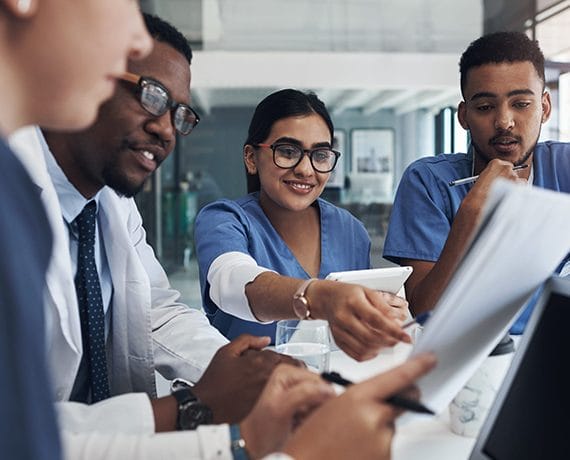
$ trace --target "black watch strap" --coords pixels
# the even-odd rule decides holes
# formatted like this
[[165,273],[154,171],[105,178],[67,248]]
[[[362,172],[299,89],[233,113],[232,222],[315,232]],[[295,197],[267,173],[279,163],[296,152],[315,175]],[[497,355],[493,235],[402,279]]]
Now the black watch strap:
[[194,394],[190,385],[177,381],[173,388],[172,394],[176,400],[178,405],[178,410],[176,426],[177,430],[191,430],[196,429],[199,425],[212,423],[213,415],[211,409],[199,400],[197,396]]
[[176,399],[179,406],[190,402],[199,401],[199,400],[194,394],[191,389],[187,388],[182,388],[172,392],[172,394],[175,398]]

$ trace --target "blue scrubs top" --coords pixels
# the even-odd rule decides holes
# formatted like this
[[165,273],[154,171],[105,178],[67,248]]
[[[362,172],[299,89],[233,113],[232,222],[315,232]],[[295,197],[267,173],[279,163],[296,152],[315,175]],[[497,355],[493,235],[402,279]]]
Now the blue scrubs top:
[[[474,185],[472,184],[449,187],[449,181],[459,178],[471,176],[473,157],[471,152],[467,154],[443,154],[433,157],[422,158],[414,162],[406,169],[399,185],[391,215],[387,236],[385,242],[383,256],[387,259],[397,263],[402,259],[412,259],[436,262],[439,258],[445,243],[455,216],[463,199]],[[561,192],[570,193],[570,144],[558,142],[537,143],[533,156],[534,186]],[[523,331],[538,296],[534,295],[529,302],[527,307],[512,327],[511,333],[519,334]]]
[[[274,340],[275,332],[275,323],[263,324],[244,320],[222,311],[210,298],[207,276],[211,263],[220,255],[235,251],[247,254],[254,258],[259,266],[273,270],[282,275],[304,279],[310,278],[271,223],[260,206],[258,193],[253,193],[234,201],[225,199],[217,201],[203,208],[197,217],[195,229],[195,241],[198,260],[203,306],[212,324],[230,340],[243,333],[271,336]],[[347,211],[319,198],[315,203],[320,212],[321,236],[321,263],[318,278],[325,278],[330,272],[370,268],[370,239],[362,223]]]

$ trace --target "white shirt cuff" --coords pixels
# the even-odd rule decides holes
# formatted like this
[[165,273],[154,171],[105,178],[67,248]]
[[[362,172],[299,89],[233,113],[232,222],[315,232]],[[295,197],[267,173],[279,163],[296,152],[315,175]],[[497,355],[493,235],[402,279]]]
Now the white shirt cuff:
[[59,426],[63,430],[75,433],[87,433],[92,431],[112,434],[118,432],[125,434],[153,434],[155,430],[153,410],[148,395],[144,393],[131,393],[113,397],[91,405],[69,401],[56,403]]
[[62,442],[66,460],[75,460],[79,458],[86,460],[127,460],[131,459],[144,460],[166,459],[173,460],[234,460],[231,451],[229,429],[227,425],[208,426],[201,426],[195,431],[181,431],[164,433],[135,435],[131,434],[94,432],[88,433],[71,433],[67,431],[61,431]]
[[223,311],[245,320],[266,324],[271,322],[262,322],[257,319],[250,308],[248,300],[245,293],[245,286],[256,278],[260,274],[266,272],[275,272],[272,270],[259,266],[251,256],[240,252],[228,252],[217,257],[211,264],[207,275],[207,279],[210,285],[210,290],[209,295],[213,302]]

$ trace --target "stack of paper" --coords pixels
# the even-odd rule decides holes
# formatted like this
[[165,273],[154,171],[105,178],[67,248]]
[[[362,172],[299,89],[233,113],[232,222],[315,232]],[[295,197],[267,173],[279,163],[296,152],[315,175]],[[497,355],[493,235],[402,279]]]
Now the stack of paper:
[[454,275],[437,304],[433,313],[411,355],[427,351],[436,352],[438,367],[418,382],[424,404],[437,412],[442,412],[504,335],[521,308],[541,283],[549,277],[570,250],[570,195],[527,186],[499,179],[493,186],[480,223]]

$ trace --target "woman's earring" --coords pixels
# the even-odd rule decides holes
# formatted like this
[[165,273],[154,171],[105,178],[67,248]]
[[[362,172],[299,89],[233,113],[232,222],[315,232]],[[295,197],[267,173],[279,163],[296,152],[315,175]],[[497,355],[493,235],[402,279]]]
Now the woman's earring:
[[17,8],[20,13],[25,14],[30,10],[31,4],[31,0],[18,0],[17,4]]

